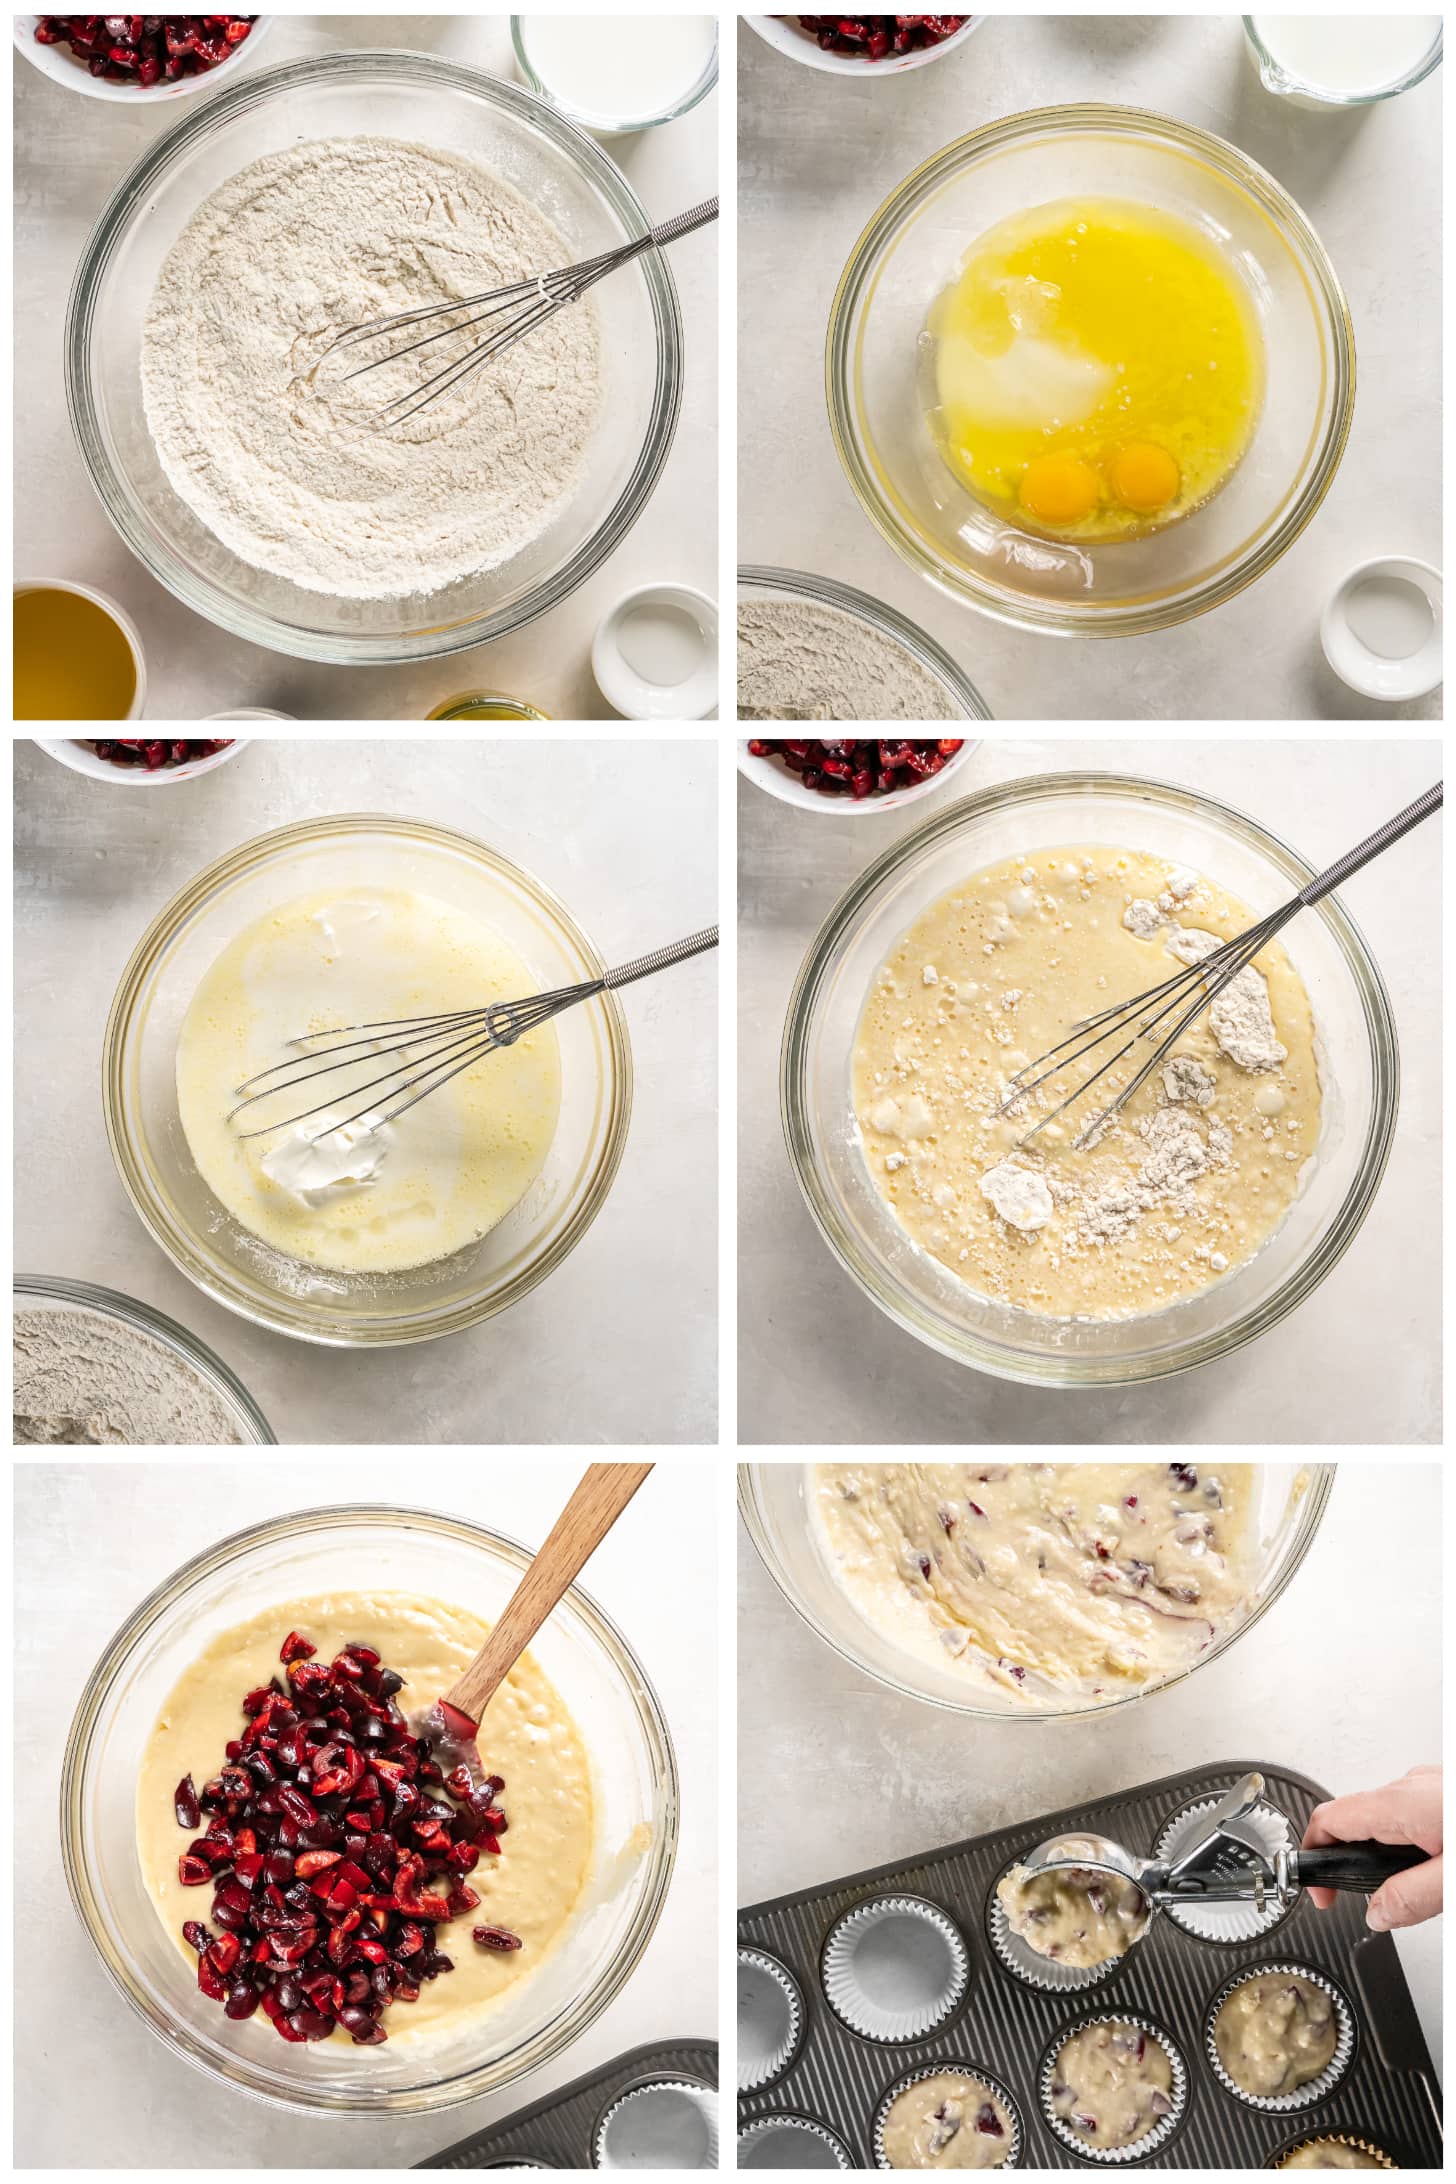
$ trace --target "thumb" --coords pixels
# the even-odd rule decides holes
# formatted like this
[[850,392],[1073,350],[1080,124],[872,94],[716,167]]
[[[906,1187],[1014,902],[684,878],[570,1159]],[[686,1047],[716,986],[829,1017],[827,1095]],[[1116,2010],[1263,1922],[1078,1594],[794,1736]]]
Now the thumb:
[[1381,1932],[1418,1924],[1439,1914],[1442,1909],[1443,1883],[1443,1859],[1438,1856],[1394,1876],[1383,1884],[1371,1899],[1367,1909],[1366,1924],[1372,1931]]

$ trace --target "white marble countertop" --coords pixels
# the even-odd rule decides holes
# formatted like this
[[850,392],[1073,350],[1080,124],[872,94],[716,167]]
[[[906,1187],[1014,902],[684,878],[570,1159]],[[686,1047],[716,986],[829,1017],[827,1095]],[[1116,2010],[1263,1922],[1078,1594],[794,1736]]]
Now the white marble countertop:
[[[1258,1760],[1303,1772],[1335,1793],[1377,1786],[1441,1755],[1441,1481],[1438,1463],[1342,1463],[1321,1530],[1285,1594],[1243,1640],[1178,1687],[1102,1716],[1044,1724],[979,1722],[898,1696],[843,1660],[790,1609],[740,1526],[738,1609],[739,1768],[738,1902],[745,1905],[1034,1818],[1200,1765]],[[1395,1937],[1439,2073],[1442,2017],[1441,1923],[1437,1921]]]
[[[792,1179],[779,1125],[778,1055],[789,991],[815,931],[852,879],[896,838],[934,813],[933,797],[898,818],[856,819],[804,814],[739,779],[739,1435],[744,1444],[1070,1443],[1410,1443],[1439,1441],[1441,1260],[1438,1203],[1441,1151],[1440,821],[1427,822],[1344,890],[1390,989],[1402,1056],[1401,1106],[1393,1152],[1376,1201],[1351,1249],[1302,1308],[1233,1357],[1161,1383],[1115,1391],[1038,1390],[987,1377],[941,1357],[890,1322],[860,1291],[823,1243]],[[1250,813],[1323,867],[1441,775],[1438,742],[1351,740],[1065,743],[1002,739],[984,743],[957,777],[957,795],[1028,775],[1093,765],[1187,783]]]
[[[862,83],[801,67],[743,27],[740,36],[738,292],[759,302],[744,318],[739,343],[739,559],[833,576],[886,601],[936,637],[963,666],[999,720],[1440,717],[1440,692],[1407,707],[1381,709],[1346,690],[1324,665],[1317,625],[1323,601],[1355,562],[1382,552],[1442,561],[1439,472],[1441,309],[1440,201],[1442,72],[1408,94],[1348,118],[1299,113],[1263,92],[1247,60],[1237,15],[991,15],[977,34],[941,61],[890,80]],[[942,595],[904,563],[865,518],[835,455],[823,403],[823,345],[832,293],[855,240],[879,204],[923,158],[993,117],[1078,99],[1157,109],[1233,141],[1285,186],[1319,232],[1349,297],[1357,343],[1359,389],[1351,438],[1327,502],[1278,567],[1224,608],[1152,637],[1081,643],[1009,629]]]
[[[28,1966],[25,2001],[16,2018],[14,2159],[19,2167],[181,2169],[212,2169],[407,2168],[644,2041],[716,2037],[718,1971],[704,1939],[717,1917],[716,1715],[701,1702],[714,1683],[718,1510],[725,1500],[697,1458],[662,1462],[590,1562],[583,1586],[621,1627],[655,1685],[673,1736],[682,1782],[682,1829],[677,1863],[660,1923],[630,1981],[600,2019],[564,2055],[503,2091],[430,2117],[322,2119],[268,2108],[199,2074],[155,2039],[114,1990],[66,1897],[56,1831],[56,1795],[66,1731],[88,1674],[120,1623],[155,1584],[220,1537],[276,1514],[337,1502],[341,1492],[338,1463],[250,1456],[247,1462],[26,1464],[18,1468],[15,1527],[18,1575],[15,1748],[17,1841],[27,1844],[27,1882],[16,1903],[16,1959]],[[582,1468],[576,1461],[547,1455],[521,1465],[437,1456],[424,1485],[402,1490],[398,1464],[367,1456],[350,1461],[346,1492],[362,1502],[399,1503],[469,1514],[529,1543],[543,1540]]]
[[487,839],[560,892],[609,961],[622,961],[710,923],[716,913],[717,751],[707,734],[657,741],[259,739],[214,773],[157,791],[106,785],[67,770],[24,738],[16,742],[15,993],[17,1027],[15,1257],[19,1269],[92,1280],[140,1298],[181,1322],[215,1350],[253,1393],[282,1443],[702,1442],[716,1437],[717,961],[706,955],[636,987],[625,999],[635,1063],[634,1113],[622,1166],[598,1218],[566,1262],[507,1313],[450,1339],[375,1353],[321,1348],[264,1331],[206,1299],[166,1258],[138,1221],[112,1164],[100,1113],[99,1053],[110,998],[129,954],[152,917],[181,885],[221,852],[300,816],[376,809],[435,820]]
[[[255,706],[313,719],[423,719],[441,701],[482,686],[524,698],[558,721],[616,717],[591,680],[589,649],[598,623],[624,593],[643,583],[674,580],[717,596],[717,241],[714,229],[690,238],[670,254],[683,314],[686,361],[683,405],[674,446],[647,508],[609,561],[560,606],[508,638],[451,657],[396,667],[350,668],[292,660],[225,633],[185,607],[151,577],[114,532],[91,486],[68,422],[61,365],[67,295],[85,241],[110,195],[143,152],[174,123],[169,109],[72,97],[17,55],[14,60],[15,322],[26,330],[15,365],[14,559],[17,574],[93,583],[127,609],[139,627],[148,661],[148,718],[189,722],[232,707]],[[258,68],[344,50],[397,48],[437,53],[515,81],[508,16],[342,14],[274,17]],[[606,146],[651,215],[665,219],[718,189],[718,91],[677,121]]]

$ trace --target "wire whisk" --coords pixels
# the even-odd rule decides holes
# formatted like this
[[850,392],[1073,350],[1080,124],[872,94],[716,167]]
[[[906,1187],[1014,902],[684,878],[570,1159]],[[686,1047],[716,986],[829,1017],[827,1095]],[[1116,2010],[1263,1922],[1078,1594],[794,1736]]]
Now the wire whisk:
[[[390,1056],[400,1057],[380,1074],[307,1107],[237,1134],[243,1140],[266,1136],[327,1113],[329,1132],[341,1132],[360,1122],[370,1131],[390,1122],[493,1051],[510,1046],[527,1033],[580,1002],[654,974],[717,946],[720,932],[716,925],[587,981],[518,1000],[403,1019],[368,1022],[296,1037],[285,1044],[305,1051],[296,1058],[273,1065],[243,1082],[227,1121],[260,1102],[345,1070],[361,1068]],[[347,1116],[334,1117],[332,1109],[366,1093],[375,1094]]]
[[719,200],[716,196],[626,242],[574,265],[476,295],[376,319],[343,331],[324,353],[325,357],[378,340],[392,342],[395,335],[447,316],[456,322],[394,347],[342,375],[347,382],[477,326],[498,321],[466,354],[445,365],[418,386],[382,405],[377,415],[386,428],[400,424],[444,395],[469,374],[497,360],[563,308],[578,301],[597,282],[652,247],[663,247],[718,218]]
[[1444,784],[1436,784],[1283,904],[1234,939],[1223,943],[1157,986],[1074,1024],[1068,1037],[1032,1061],[1012,1079],[995,1115],[1007,1114],[1050,1081],[1107,1042],[1127,1034],[1115,1052],[1017,1140],[1021,1148],[1084,1097],[1110,1070],[1171,1016],[1173,1023],[1124,1088],[1081,1129],[1072,1149],[1088,1147],[1165,1059],[1174,1045],[1232,981],[1301,910],[1315,904],[1442,806]]

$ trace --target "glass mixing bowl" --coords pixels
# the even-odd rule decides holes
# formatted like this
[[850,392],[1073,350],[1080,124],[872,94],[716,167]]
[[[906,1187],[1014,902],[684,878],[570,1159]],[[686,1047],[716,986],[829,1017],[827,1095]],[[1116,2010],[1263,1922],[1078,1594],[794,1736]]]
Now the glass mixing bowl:
[[307,60],[251,75],[218,92],[147,151],[112,198],[83,251],[70,299],[65,350],[72,424],[93,483],[114,526],[154,576],[187,605],[236,635],[295,657],[350,664],[392,663],[449,654],[520,628],[570,594],[613,552],[646,504],[669,451],[680,404],[684,349],[676,291],[661,253],[647,251],[592,291],[603,339],[603,418],[574,489],[542,533],[501,566],[431,593],[393,600],[340,599],[301,588],[239,560],[182,502],[162,471],[144,416],[139,363],[143,324],[161,263],[204,199],[253,160],[310,139],[378,134],[450,150],[486,164],[556,225],[577,261],[645,233],[651,224],[620,170],[586,134],[542,98],[469,67],[423,54],[376,51]]
[[1312,1002],[1322,1086],[1319,1142],[1301,1193],[1263,1249],[1205,1290],[1155,1313],[1115,1320],[1054,1319],[982,1297],[911,1240],[870,1178],[851,1104],[851,1064],[860,1013],[878,967],[920,913],[977,870],[1059,845],[1101,843],[1142,851],[1206,873],[1260,916],[1278,906],[1312,877],[1312,868],[1254,820],[1201,794],[1148,779],[1090,774],[1053,775],[1004,786],[956,803],[898,842],[863,873],[831,913],[807,955],[790,1001],[781,1055],[781,1101],[789,1155],[808,1204],[827,1241],[865,1294],[902,1327],[947,1356],[1002,1378],[1049,1385],[1114,1386],[1161,1378],[1226,1355],[1274,1325],[1310,1295],[1352,1242],[1375,1196],[1390,1151],[1398,1105],[1398,1049],[1390,1000],[1367,946],[1336,894],[1293,920],[1280,939]]
[[374,2113],[441,2109],[508,2084],[558,2055],[588,2027],[624,1986],[657,1924],[673,1868],[680,1819],[676,1761],[657,1697],[625,1639],[590,1597],[573,1585],[532,1643],[532,1653],[582,1730],[592,1760],[596,1829],[592,1868],[568,1929],[534,1975],[505,1992],[498,2009],[461,2032],[361,2049],[337,2040],[303,2047],[283,2043],[261,2015],[237,2025],[198,1991],[195,1972],[161,1922],[145,1887],[136,1848],[135,1799],[141,1752],[176,1681],[217,1634],[256,1615],[266,1601],[370,1585],[457,1604],[493,1622],[532,1560],[532,1551],[489,1529],[441,1514],[358,1504],[294,1513],[229,1537],[179,1569],[143,1601],[111,1641],[85,1687],[68,1736],[61,1783],[62,1851],[71,1898],[106,1969],[124,1997],[169,2048],[210,2075],[279,2107]]
[[968,1690],[965,1678],[902,1649],[864,1617],[834,1575],[820,1545],[810,1501],[812,1465],[803,1463],[755,1463],[739,1466],[739,1509],[744,1525],[768,1571],[794,1609],[817,1635],[850,1663],[901,1694],[986,1720],[1043,1722],[1123,1708],[1186,1679],[1237,1642],[1279,1598],[1308,1552],[1325,1512],[1335,1475],[1335,1466],[1257,1465],[1251,1597],[1246,1613],[1181,1672],[1117,1698],[1032,1708],[998,1691]]
[[[1332,265],[1305,217],[1275,181],[1232,145],[1166,117],[1113,106],[1079,105],[1022,113],[974,131],[923,163],[882,205],[856,244],[830,309],[826,365],[830,421],[840,458],[867,515],[908,563],[952,595],[1018,627],[1074,635],[1127,635],[1165,628],[1227,601],[1275,563],[1310,521],[1333,480],[1350,430],[1356,363],[1350,313]],[[1030,536],[991,511],[958,482],[933,439],[921,383],[929,310],[974,240],[1008,215],[1059,198],[1085,195],[1139,199],[1184,217],[1210,238],[1243,276],[1263,327],[1267,381],[1262,412],[1250,449],[1221,491],[1197,512],[1147,538],[1092,545]]]
[[217,1302],[279,1332],[335,1346],[387,1345],[433,1339],[476,1324],[518,1301],[578,1244],[606,1198],[624,1148],[631,1110],[632,1066],[625,1017],[609,993],[568,1009],[555,1021],[561,1061],[561,1112],[546,1164],[522,1200],[480,1243],[445,1260],[393,1275],[349,1276],[291,1260],[252,1237],[225,1211],[197,1172],[179,1117],[175,1073],[178,1032],[200,977],[241,928],[280,902],[332,886],[372,885],[422,892],[450,902],[501,934],[544,992],[600,975],[605,965],[564,906],[542,883],[476,840],[424,822],[363,814],[294,824],[244,844],[205,869],[158,914],[136,948],[116,990],[103,1047],[103,1095],[108,1135],[121,1178],[146,1227],[179,1268]]
[[61,1277],[16,1274],[13,1289],[15,1313],[94,1314],[107,1321],[140,1331],[169,1348],[190,1372],[201,1377],[230,1415],[238,1445],[275,1445],[276,1438],[261,1410],[238,1378],[200,1339],[145,1303],[113,1290]]
[[941,684],[953,709],[951,717],[985,721],[993,717],[982,696],[952,658],[931,636],[881,601],[830,578],[765,566],[745,566],[738,569],[738,590],[740,601],[808,603],[837,610],[866,625],[875,635],[896,642],[908,652],[914,661]]

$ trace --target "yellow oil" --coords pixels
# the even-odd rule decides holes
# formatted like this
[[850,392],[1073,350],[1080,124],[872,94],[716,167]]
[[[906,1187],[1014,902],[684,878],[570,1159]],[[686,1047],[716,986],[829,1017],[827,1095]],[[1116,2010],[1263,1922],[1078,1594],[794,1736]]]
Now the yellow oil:
[[426,717],[431,720],[451,720],[544,721],[551,717],[523,702],[497,693],[472,693],[445,702]]
[[127,719],[136,693],[136,664],[128,638],[109,614],[89,598],[64,590],[41,587],[17,592],[14,601],[14,643],[13,676],[14,716],[17,720],[117,721]]
[[1025,527],[1060,537],[1094,540],[1138,536],[1194,512],[1224,485],[1250,444],[1264,393],[1263,341],[1254,304],[1231,258],[1191,223],[1160,209],[1124,200],[1078,199],[1045,204],[1007,219],[978,239],[930,316],[934,353],[933,427],[947,463],[976,496]]

